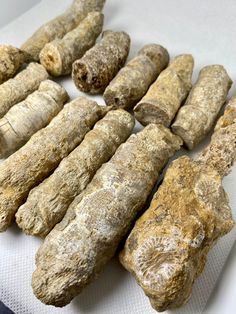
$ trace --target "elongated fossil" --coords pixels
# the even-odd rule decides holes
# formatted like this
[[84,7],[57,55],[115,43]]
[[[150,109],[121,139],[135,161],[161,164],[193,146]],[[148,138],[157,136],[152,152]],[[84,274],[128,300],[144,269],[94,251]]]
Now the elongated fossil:
[[84,92],[95,94],[103,93],[105,89],[110,82],[125,63],[129,53],[130,45],[130,38],[128,34],[124,32],[115,32],[108,30],[103,32],[102,40],[89,50],[85,54],[82,58],[74,62],[73,66],[72,77],[77,88]]
[[17,48],[10,45],[0,45],[0,84],[1,84],[14,76],[24,63],[27,63],[31,61],[31,57],[25,52]]
[[32,286],[35,294],[43,303],[59,306],[63,306],[69,303],[87,284],[93,280],[115,253],[117,246],[128,230],[137,213],[144,205],[156,181],[161,170],[168,160],[180,146],[182,142],[179,137],[173,135],[170,130],[161,125],[150,125],[136,135],[132,135],[125,143],[120,146],[111,160],[101,167],[85,190],[71,204],[64,218],[49,234],[37,254],[36,261],[37,268],[33,275]]
[[50,43],[46,44],[40,53],[40,61],[42,65],[46,68],[48,72],[54,76],[59,76],[69,74],[72,72],[72,65],[74,61],[82,57],[86,51],[92,47],[95,43],[97,38],[102,31],[104,17],[102,13],[98,12],[90,12],[87,16],[77,27],[70,32],[65,35],[62,39],[56,39]]
[[121,69],[117,75],[110,83],[106,89],[104,93],[104,98],[107,105],[120,108],[129,109],[133,108],[137,103],[145,94],[149,87],[161,72],[168,64],[169,60],[169,55],[166,49],[159,45],[155,44],[150,44],[143,47],[139,52],[137,56],[128,63],[125,67]]
[[105,3],[105,0],[74,0],[72,5],[61,15],[57,17],[43,25],[22,45],[21,49],[25,51],[34,57],[35,61],[38,61],[40,52],[44,47],[48,43],[52,41],[57,38],[64,38],[65,34],[69,32],[79,25],[89,12],[96,11],[101,11]]
[[20,102],[25,99],[28,95],[37,90],[41,82],[48,78],[48,73],[42,65],[35,63],[30,63],[26,69],[22,71],[17,75],[13,78],[0,85],[0,118],[2,118],[12,106]]
[[184,54],[178,56],[171,61],[169,66],[160,74],[156,81],[152,84],[147,93],[135,107],[134,110],[136,119],[142,124],[146,125],[150,123],[159,123],[168,127],[171,123],[183,102],[186,98],[192,86],[191,81],[193,71],[194,61],[192,56],[188,54]]
[[234,224],[229,203],[228,197],[222,186],[222,178],[227,175],[236,157],[236,102],[234,97],[227,108],[224,115],[218,122],[210,144],[198,157],[194,162],[186,155],[174,161],[167,171],[163,182],[154,197],[149,208],[136,223],[125,244],[124,249],[120,255],[120,260],[124,267],[134,275],[138,283],[149,298],[154,309],[161,311],[181,306],[188,301],[191,295],[192,287],[195,280],[202,272],[206,263],[208,252],[218,239],[226,234],[233,228]]
[[30,190],[37,185],[44,179],[57,167],[61,160],[69,154],[83,139],[85,135],[93,126],[105,113],[108,109],[100,107],[95,102],[83,97],[79,97],[66,105],[63,109],[50,123],[46,128],[40,130],[30,138],[26,144],[3,162],[0,166],[0,232],[5,231],[10,224],[17,210],[25,201]]
[[34,133],[46,126],[58,113],[63,107],[64,103],[68,100],[69,96],[64,88],[58,84],[50,80],[46,80],[41,83],[38,90],[27,97],[23,102],[19,103],[12,107],[2,119],[0,119],[0,158],[5,157],[15,151],[26,143]]
[[55,225],[62,220],[70,204],[74,199],[78,195],[84,190],[102,164],[108,161],[115,152],[119,145],[129,137],[134,127],[134,119],[132,115],[121,109],[108,112],[104,118],[96,123],[94,128],[88,132],[80,145],[71,152],[69,156],[63,159],[59,166],[52,175],[38,186],[33,189],[30,193],[25,204],[20,207],[16,215],[16,220],[19,226],[25,233],[45,237]]
[[200,72],[198,80],[190,93],[184,106],[179,111],[171,130],[177,135],[181,136],[186,146],[190,149],[194,148],[204,139],[211,129],[221,108],[226,100],[228,92],[232,84],[231,80],[223,66],[219,65],[211,65],[203,68]]

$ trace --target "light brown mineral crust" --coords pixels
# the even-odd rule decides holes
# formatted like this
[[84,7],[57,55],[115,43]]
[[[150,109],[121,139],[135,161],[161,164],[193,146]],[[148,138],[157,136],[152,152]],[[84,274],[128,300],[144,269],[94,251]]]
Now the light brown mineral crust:
[[203,270],[207,259],[207,254],[218,238],[229,232],[234,225],[227,195],[222,186],[221,177],[216,170],[198,162],[192,161],[189,157],[185,156],[174,161],[167,171],[163,182],[153,199],[149,208],[136,223],[125,244],[124,250],[120,253],[120,260],[124,267],[134,275],[138,283],[150,299],[152,307],[160,312],[169,309],[181,306],[189,300],[193,283]]
[[46,44],[40,53],[40,61],[42,65],[46,68],[48,72],[54,76],[58,76],[70,74],[72,71],[72,65],[74,61],[82,57],[86,51],[92,47],[95,43],[97,38],[102,31],[104,17],[102,13],[98,12],[91,12],[79,25],[79,26],[70,32],[65,35],[62,39],[56,39],[50,43]]
[[30,63],[26,69],[22,71],[12,79],[10,79],[4,83],[0,85],[0,118],[2,118],[12,106],[24,100],[27,96],[39,88],[40,83],[48,78],[48,73],[42,65],[35,63]]
[[159,76],[156,81],[152,84],[147,93],[135,107],[134,110],[136,119],[142,124],[146,125],[150,123],[159,123],[168,127],[175,116],[181,105],[186,98],[191,88],[191,80],[193,71],[194,61],[192,56],[188,54],[184,54],[174,58],[170,64]]
[[26,143],[34,133],[46,126],[59,112],[63,108],[63,104],[69,99],[69,97],[65,89],[54,81],[46,80],[40,84],[39,89],[30,95],[23,101],[12,107],[2,119],[0,119],[0,159],[7,156],[15,151]]
[[81,144],[67,157],[63,159],[59,166],[52,175],[38,186],[33,189],[30,193],[25,204],[20,207],[16,215],[16,220],[19,227],[23,229],[25,233],[38,236],[45,237],[57,223],[61,221],[73,199],[84,190],[102,164],[108,161],[112,156],[121,143],[125,141],[130,135],[134,126],[134,119],[132,115],[121,109],[108,112],[104,118],[96,123],[95,127],[85,137]]
[[111,82],[106,89],[104,94],[104,98],[107,105],[112,106],[116,108],[132,109],[137,103],[145,94],[151,84],[155,81],[157,77],[161,72],[168,64],[169,60],[169,55],[166,49],[159,45],[155,44],[150,44],[143,47],[139,52],[137,56],[128,63],[125,67],[121,69],[117,75]]
[[229,90],[232,84],[231,80],[223,66],[219,65],[211,65],[203,68],[200,72],[199,77],[195,85],[191,91],[184,106],[180,110],[172,127],[174,133],[182,137],[186,146],[190,149],[195,148],[205,137],[210,131],[221,108],[225,102]]
[[222,177],[228,175],[233,164],[236,159],[236,97],[231,99],[226,108],[223,116],[219,119],[217,123],[210,143],[206,149],[197,157],[199,161],[208,165],[217,170]]
[[0,166],[0,232],[5,231],[10,224],[17,210],[25,201],[30,190],[37,185],[44,179],[57,167],[61,160],[69,154],[83,139],[85,135],[101,117],[104,114],[105,110],[94,102],[84,97],[80,97],[65,106],[61,112],[54,118],[46,128],[40,130],[35,134],[31,138],[25,145],[3,162]]
[[22,45],[21,49],[27,52],[34,57],[35,61],[38,61],[40,52],[44,47],[48,43],[52,41],[57,38],[61,39],[69,32],[79,25],[89,12],[96,11],[101,11],[105,3],[105,0],[74,0],[72,5],[61,15],[55,18],[47,23],[43,25]]
[[82,58],[74,62],[73,67],[72,73],[72,77],[77,88],[84,92],[95,94],[103,93],[107,86],[117,73],[121,69],[125,63],[129,53],[130,45],[130,38],[128,34],[124,32],[115,32],[108,30],[103,33],[102,40],[89,50],[85,54]]
[[15,47],[8,45],[0,45],[0,84],[1,84],[14,76],[21,67],[25,62],[29,62],[31,58],[30,57],[27,53]]
[[101,167],[85,190],[73,201],[63,219],[49,234],[37,254],[36,259],[37,268],[33,275],[32,284],[35,295],[44,303],[62,307],[67,304],[90,282],[96,277],[115,253],[117,246],[128,230],[137,213],[144,205],[156,181],[161,170],[168,160],[180,146],[182,142],[179,137],[174,136],[168,129],[161,125],[150,125],[142,131],[130,137],[125,143],[120,146],[111,160]]

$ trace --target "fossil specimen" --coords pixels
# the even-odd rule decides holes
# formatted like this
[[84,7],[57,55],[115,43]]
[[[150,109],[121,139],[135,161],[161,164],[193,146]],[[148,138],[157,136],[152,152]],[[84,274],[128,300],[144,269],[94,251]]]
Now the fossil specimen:
[[180,110],[172,127],[173,132],[178,135],[181,136],[184,142],[189,149],[193,149],[198,144],[202,141],[211,129],[223,104],[225,103],[228,92],[232,84],[231,80],[223,66],[219,65],[211,65],[203,68],[200,72],[198,80],[190,93],[184,106]]
[[40,61],[42,65],[46,68],[48,72],[54,76],[59,76],[63,75],[70,74],[72,70],[72,65],[74,61],[82,57],[86,51],[92,47],[95,43],[97,38],[102,31],[104,17],[102,13],[98,12],[90,12],[87,16],[78,26],[70,32],[65,35],[62,39],[56,39],[50,43],[46,44],[40,53]]
[[102,164],[108,161],[115,152],[119,145],[129,137],[134,127],[134,119],[132,115],[121,109],[108,112],[104,118],[96,123],[94,128],[87,134],[81,144],[71,152],[69,156],[63,159],[59,166],[52,175],[38,186],[33,189],[30,193],[25,204],[20,207],[16,215],[16,220],[19,226],[28,234],[35,235],[43,237],[47,235],[50,231],[64,216],[70,204],[78,194],[82,192],[93,177]]
[[24,63],[31,61],[31,57],[25,52],[15,47],[8,45],[0,45],[0,84],[1,84],[14,76]]
[[37,268],[33,275],[32,284],[35,295],[44,303],[62,307],[67,304],[90,282],[94,279],[114,254],[119,243],[129,229],[137,213],[143,206],[156,181],[161,170],[168,160],[180,146],[182,142],[179,137],[173,135],[168,129],[161,125],[150,125],[136,135],[132,135],[125,143],[120,146],[111,160],[101,167],[85,190],[73,201],[62,221],[54,227],[37,253],[36,260]]
[[69,96],[63,87],[53,81],[45,80],[40,84],[39,89],[30,95],[23,101],[12,107],[0,121],[0,158],[5,157],[15,151],[27,142],[31,136],[50,122],[53,117],[57,115],[62,108],[64,103],[68,100]]
[[26,69],[22,71],[12,79],[10,79],[4,83],[0,85],[0,118],[4,116],[11,107],[16,104],[25,99],[28,95],[37,90],[41,82],[48,78],[48,74],[43,66],[36,63],[30,63]]
[[96,11],[102,11],[105,1],[106,0],[74,0],[72,5],[61,15],[55,18],[47,23],[43,25],[22,45],[21,49],[27,52],[34,57],[35,61],[38,61],[40,52],[44,47],[48,43],[52,41],[57,38],[64,38],[65,34],[69,32],[79,25],[89,12]]
[[142,124],[146,125],[150,123],[159,123],[168,127],[171,123],[183,101],[185,100],[191,88],[191,81],[194,63],[193,56],[186,54],[178,56],[171,61],[169,65],[159,76],[156,81],[152,84],[147,93],[135,107],[134,110],[136,119]]
[[125,63],[129,53],[130,45],[130,39],[129,35],[124,32],[115,32],[108,30],[103,32],[102,40],[89,50],[85,54],[82,58],[74,62],[73,67],[72,76],[75,84],[77,88],[84,92],[94,94],[103,93],[105,89],[110,82]]
[[44,179],[57,167],[61,160],[69,154],[83,139],[85,135],[101,117],[105,113],[105,109],[99,106],[94,102],[84,97],[80,97],[69,103],[68,103],[50,123],[46,128],[40,130],[30,138],[30,139],[25,145],[3,162],[0,166],[0,232],[5,231],[10,224],[19,206],[23,204],[30,190],[37,185]]
[[139,52],[137,56],[128,63],[125,67],[121,69],[117,75],[111,82],[105,90],[104,97],[106,104],[114,107],[118,107],[126,109],[130,109],[144,96],[147,91],[149,87],[161,72],[168,64],[169,60],[169,55],[166,49],[159,45],[155,44],[150,44],[143,47]]
[[154,309],[161,311],[181,306],[190,299],[193,283],[203,270],[207,259],[207,254],[219,237],[223,236],[231,230],[234,224],[229,203],[228,197],[222,186],[222,179],[224,175],[228,174],[229,170],[236,158],[236,107],[234,98],[228,106],[223,117],[218,122],[210,144],[199,156],[194,162],[186,155],[174,161],[167,171],[163,182],[154,197],[149,208],[136,223],[127,240],[124,248],[119,257],[124,267],[134,275],[138,283],[149,298]]

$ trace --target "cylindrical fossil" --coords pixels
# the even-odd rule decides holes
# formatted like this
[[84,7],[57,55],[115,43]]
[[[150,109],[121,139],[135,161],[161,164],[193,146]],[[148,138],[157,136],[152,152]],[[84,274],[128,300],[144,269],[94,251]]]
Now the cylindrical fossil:
[[236,97],[233,97],[229,102],[225,110],[224,114],[218,121],[216,125],[215,130],[211,139],[211,143],[198,157],[198,161],[206,164],[217,170],[222,177],[228,174],[236,157]]
[[224,115],[218,122],[210,144],[194,162],[186,155],[174,161],[167,171],[163,183],[153,198],[150,207],[136,223],[126,242],[120,257],[122,265],[134,275],[138,283],[149,298],[154,309],[161,311],[181,306],[189,300],[193,284],[204,268],[210,248],[216,243],[217,239],[230,231],[234,225],[227,195],[222,187],[222,177],[228,173],[236,158],[236,106],[234,97],[227,108]]
[[128,63],[125,67],[121,69],[117,75],[111,82],[106,89],[104,94],[104,98],[107,105],[126,109],[131,109],[144,96],[147,91],[149,87],[161,72],[168,64],[169,60],[169,55],[166,49],[159,45],[155,44],[150,44],[145,46],[139,51],[138,55]]
[[212,127],[223,104],[225,103],[228,92],[232,84],[231,80],[223,66],[219,65],[211,65],[203,68],[200,72],[199,77],[195,85],[191,91],[184,106],[180,110],[172,127],[173,132],[181,137],[188,148],[192,149],[198,145],[206,136]]
[[29,55],[25,52],[15,47],[8,45],[0,45],[0,84],[1,84],[14,76],[24,63],[29,62],[31,59]]
[[130,45],[130,38],[128,34],[124,32],[103,31],[102,40],[89,50],[85,54],[82,58],[74,62],[73,67],[72,76],[75,84],[77,88],[84,92],[94,94],[103,93],[105,89],[110,82],[125,63],[129,53]]
[[144,205],[155,183],[162,168],[175,151],[179,149],[182,142],[179,137],[174,136],[168,129],[161,125],[150,125],[142,131],[130,137],[125,143],[120,146],[111,160],[101,167],[85,190],[73,201],[63,219],[49,234],[37,254],[36,260],[37,268],[33,275],[32,284],[35,295],[44,303],[62,307],[67,304],[96,276],[115,253],[117,246],[128,230],[137,213]]
[[57,38],[64,38],[65,34],[69,32],[79,25],[80,22],[86,17],[89,12],[96,11],[102,11],[105,1],[106,0],[74,0],[73,4],[68,8],[66,12],[43,25],[22,45],[21,49],[27,52],[34,57],[35,61],[38,61],[40,52],[44,47],[48,43],[52,41]]
[[159,76],[156,81],[152,84],[147,93],[135,107],[134,110],[136,119],[142,124],[146,125],[150,123],[159,123],[164,125],[167,127],[170,125],[183,101],[185,100],[191,88],[191,81],[194,63],[193,56],[186,54],[175,57],[170,64]]
[[79,25],[79,26],[70,32],[65,35],[62,39],[56,39],[50,43],[46,44],[40,53],[40,61],[42,65],[46,68],[48,72],[54,76],[59,76],[63,75],[70,74],[72,70],[72,65],[74,61],[82,57],[86,51],[92,47],[95,43],[97,38],[102,31],[104,17],[102,13],[98,12],[90,12],[87,16]]
[[125,141],[130,135],[134,126],[134,119],[132,115],[121,109],[108,112],[104,118],[96,123],[95,127],[85,137],[81,144],[71,152],[69,156],[63,159],[59,166],[51,176],[30,192],[26,202],[19,209],[16,215],[16,220],[19,227],[27,234],[45,237],[57,223],[61,221],[65,214],[70,204],[74,199],[78,195],[84,190],[102,164],[108,161],[112,156],[121,143]]
[[2,119],[0,119],[0,158],[5,157],[13,152],[26,143],[33,134],[47,125],[58,112],[63,108],[63,104],[67,101],[69,97],[66,91],[63,87],[52,81],[46,80],[41,83],[38,90],[27,97],[23,102],[19,103],[12,107]]
[[24,203],[30,190],[37,185],[44,179],[57,167],[61,160],[69,154],[83,139],[85,135],[101,117],[106,111],[104,107],[100,107],[94,102],[84,97],[80,97],[65,106],[61,112],[54,118],[46,128],[40,130],[35,134],[31,138],[25,145],[3,162],[0,166],[0,232],[5,231],[10,224],[18,207]]
[[48,78],[48,73],[42,65],[35,63],[30,63],[26,69],[22,71],[16,76],[12,79],[10,79],[4,83],[0,85],[0,118],[2,118],[12,106],[20,102],[25,99],[28,95],[37,90],[41,82]]

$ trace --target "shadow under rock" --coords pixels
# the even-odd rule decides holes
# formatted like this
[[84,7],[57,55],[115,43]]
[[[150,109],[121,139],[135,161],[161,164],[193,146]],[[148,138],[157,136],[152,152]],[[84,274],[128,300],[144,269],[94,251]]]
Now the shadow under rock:
[[118,260],[117,256],[114,258],[106,265],[104,270],[99,276],[96,280],[86,287],[84,291],[77,297],[73,300],[72,305],[74,309],[77,309],[78,313],[80,311],[83,313],[96,313],[98,306],[106,301],[112,294],[116,294],[119,287],[126,279],[129,275],[122,267]]

